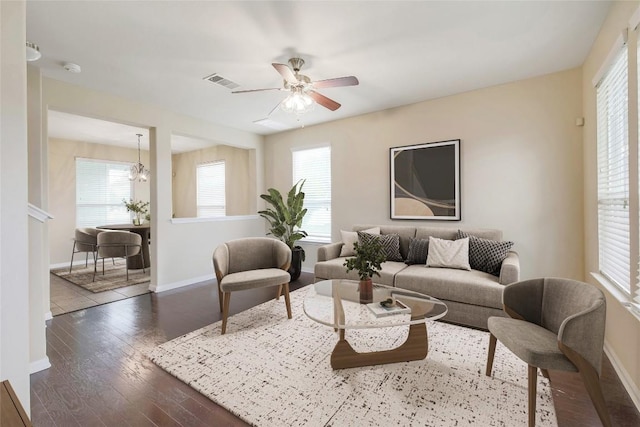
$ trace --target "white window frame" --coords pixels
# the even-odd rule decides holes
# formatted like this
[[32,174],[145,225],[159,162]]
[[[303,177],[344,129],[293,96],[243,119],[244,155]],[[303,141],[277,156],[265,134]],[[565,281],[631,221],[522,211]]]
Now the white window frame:
[[[196,214],[198,218],[217,218],[226,216],[226,164],[224,160],[203,163],[196,165],[196,202],[197,212]],[[220,192],[221,194],[214,193],[210,194],[205,193],[204,183],[201,175],[205,169],[214,168],[208,171],[217,175],[217,179],[213,191]],[[206,189],[208,193],[212,189]],[[218,170],[221,166],[222,171]]]
[[[331,226],[332,222],[331,205],[332,201],[331,184],[331,144],[322,144],[322,145],[298,147],[292,149],[292,184],[296,184],[303,179],[305,180],[303,191],[305,193],[304,206],[308,210],[304,218],[301,229],[307,232],[308,236],[301,241],[308,242],[331,243]],[[315,152],[319,155],[324,156],[325,164],[328,170],[315,183],[313,177],[309,175],[309,170],[315,165],[306,164],[303,158],[298,157],[304,154],[312,154]],[[323,226],[319,225],[314,228],[313,221],[326,224]]]
[[[131,214],[127,211],[122,199],[128,200],[135,198],[134,187],[133,183],[128,178],[131,163],[108,160],[75,157],[75,176],[76,184],[75,193],[76,219],[75,217],[76,227],[92,227],[109,224],[120,223],[128,223],[131,219]],[[121,171],[123,179],[129,184],[129,190],[128,194],[122,193],[109,202],[105,199],[104,203],[82,203],[82,199],[84,194],[81,188],[83,185],[83,180],[79,173],[78,167],[80,162],[107,165],[114,165],[123,166]],[[102,207],[106,208],[103,218],[94,220],[86,219],[79,213],[85,208],[91,207],[97,208]],[[94,186],[90,194],[95,194],[96,189]],[[106,194],[102,197],[109,197]],[[100,215],[94,215],[96,218]]]

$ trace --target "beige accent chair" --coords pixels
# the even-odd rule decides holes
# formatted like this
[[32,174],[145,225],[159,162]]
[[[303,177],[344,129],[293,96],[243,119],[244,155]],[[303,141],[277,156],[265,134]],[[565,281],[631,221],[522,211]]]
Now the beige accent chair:
[[219,300],[222,313],[222,323],[221,334],[225,334],[226,330],[231,292],[250,289],[278,286],[277,299],[284,289],[284,294],[288,318],[292,318],[289,295],[289,289],[290,275],[287,271],[291,262],[291,249],[284,243],[276,239],[263,237],[246,238],[229,241],[218,246],[213,253],[213,263],[218,285]]
[[[142,261],[143,272],[145,272],[144,259],[141,248],[142,238],[139,234],[126,231],[105,230],[99,233],[97,237],[97,248],[94,263],[94,268],[93,281],[95,281],[98,260],[102,258],[102,272],[104,276],[104,258],[127,258],[139,255]],[[129,280],[128,272],[129,268],[127,263],[126,268],[126,280]]]
[[541,369],[543,375],[548,379],[548,370],[555,370],[579,372],[592,401],[603,425],[609,427],[611,423],[600,385],[600,377],[605,327],[606,301],[602,292],[592,285],[574,280],[558,278],[541,278],[514,283],[504,287],[503,300],[504,311],[512,318],[492,317],[488,318],[488,328],[491,333],[486,371],[486,376],[491,376],[495,348],[497,339],[517,356],[528,364],[529,414],[529,427],[535,426],[537,368]]
[[97,235],[103,231],[98,229],[88,227],[90,228],[77,228],[75,231],[75,235],[69,272],[70,274],[72,270],[74,254],[78,253],[85,252],[85,267],[88,267],[88,256],[90,252],[95,260],[95,256],[97,241]]

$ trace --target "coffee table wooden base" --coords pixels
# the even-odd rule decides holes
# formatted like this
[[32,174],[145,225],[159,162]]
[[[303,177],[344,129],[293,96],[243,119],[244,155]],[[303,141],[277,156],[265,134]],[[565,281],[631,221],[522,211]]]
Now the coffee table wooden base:
[[333,369],[341,369],[375,365],[401,362],[417,360],[421,360],[425,358],[428,352],[428,341],[426,323],[410,324],[408,337],[404,343],[395,349],[363,353],[357,353],[346,340],[344,328],[340,330],[340,338],[332,353],[330,361]]

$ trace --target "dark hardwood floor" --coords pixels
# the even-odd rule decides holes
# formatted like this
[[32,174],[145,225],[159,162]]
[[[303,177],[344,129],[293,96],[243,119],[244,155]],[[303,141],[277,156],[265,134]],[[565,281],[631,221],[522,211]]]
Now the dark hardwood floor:
[[[145,350],[221,319],[215,283],[204,283],[158,294],[148,294],[58,316],[47,322],[47,353],[53,367],[31,375],[31,416],[34,426],[245,426],[244,422],[151,363],[143,354]],[[551,372],[552,388],[559,426],[597,426],[601,425],[579,377],[575,374]],[[640,426],[640,416],[613,370],[609,361],[604,361],[602,382],[607,403],[615,426]],[[231,314],[245,310],[274,297],[275,288],[234,293],[231,302]],[[292,284],[291,289],[295,290],[313,281],[313,275],[303,273],[300,279]]]

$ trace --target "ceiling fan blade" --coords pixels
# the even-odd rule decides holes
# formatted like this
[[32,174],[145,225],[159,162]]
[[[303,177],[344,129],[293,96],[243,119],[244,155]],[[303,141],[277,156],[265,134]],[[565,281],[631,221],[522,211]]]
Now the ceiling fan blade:
[[308,92],[309,96],[317,102],[317,103],[330,110],[333,111],[337,110],[342,105],[335,101],[315,91],[312,90]]
[[293,72],[287,65],[283,64],[276,63],[272,63],[272,65],[284,79],[286,81],[289,83],[294,84],[298,83],[298,79],[295,76]]
[[325,88],[345,86],[354,86],[359,84],[358,79],[354,76],[347,76],[343,77],[329,79],[312,82],[313,88]]
[[281,88],[265,88],[261,89],[253,89],[247,90],[233,91],[230,93],[245,93],[262,91],[281,90],[283,89]]

